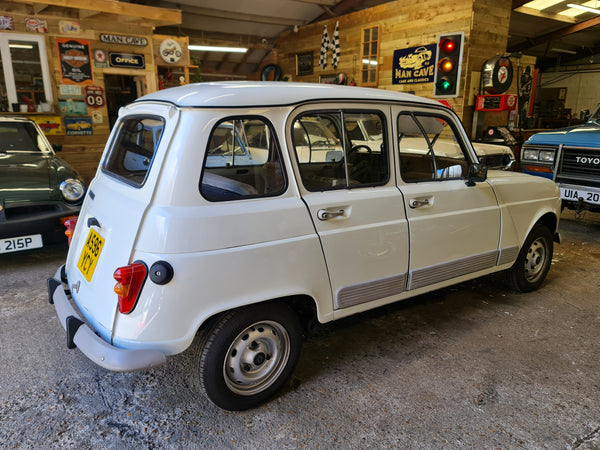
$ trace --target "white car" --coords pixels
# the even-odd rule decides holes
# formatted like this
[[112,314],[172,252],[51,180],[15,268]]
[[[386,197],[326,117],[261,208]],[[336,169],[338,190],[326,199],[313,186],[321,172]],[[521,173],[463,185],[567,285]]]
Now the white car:
[[[48,282],[50,299],[67,334],[68,347],[77,347],[98,366],[117,371],[144,369],[164,363],[167,357],[189,349],[196,361],[190,369],[202,391],[221,408],[235,410],[250,408],[270,398],[291,375],[299,356],[303,329],[316,322],[324,323],[494,272],[506,271],[512,286],[521,292],[539,288],[550,268],[560,213],[559,189],[549,180],[506,171],[485,171],[455,113],[434,101],[387,91],[353,87],[282,82],[225,82],[187,85],[150,94],[122,109],[83,205],[66,262]],[[375,147],[353,132],[359,119],[381,133]],[[315,138],[312,128],[321,130],[328,142]],[[232,148],[217,149],[225,136]],[[126,164],[133,159],[147,162],[142,164]]]

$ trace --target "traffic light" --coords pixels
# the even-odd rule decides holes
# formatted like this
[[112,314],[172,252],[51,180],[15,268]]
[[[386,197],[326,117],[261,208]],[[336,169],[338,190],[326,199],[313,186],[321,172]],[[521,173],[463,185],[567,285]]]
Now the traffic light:
[[440,98],[458,97],[459,93],[459,89],[464,38],[464,32],[443,33],[438,36],[438,43],[434,75],[434,88],[433,97]]

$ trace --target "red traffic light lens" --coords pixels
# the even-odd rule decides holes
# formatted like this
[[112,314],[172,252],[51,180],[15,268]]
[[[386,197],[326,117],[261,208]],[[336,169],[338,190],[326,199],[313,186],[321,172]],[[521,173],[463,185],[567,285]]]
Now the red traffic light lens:
[[439,61],[438,65],[438,69],[442,72],[446,73],[451,72],[454,68],[454,63],[451,59],[445,58],[444,58]]
[[441,51],[447,53],[451,53],[455,50],[456,46],[456,45],[453,39],[447,38],[443,38],[440,42],[439,46]]

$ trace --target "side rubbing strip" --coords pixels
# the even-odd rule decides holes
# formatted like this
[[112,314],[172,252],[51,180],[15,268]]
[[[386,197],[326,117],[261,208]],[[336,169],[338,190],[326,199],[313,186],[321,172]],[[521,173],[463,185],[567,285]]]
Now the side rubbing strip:
[[519,252],[519,247],[514,246],[516,247],[512,247],[501,249],[500,252],[497,265],[501,265],[505,264],[510,263],[516,260],[517,257]]
[[354,285],[346,286],[338,290],[335,299],[335,309],[340,309],[349,307],[398,294],[405,291],[406,281],[406,273],[394,276]]
[[410,273],[409,286],[410,291],[416,289],[482,270],[495,266],[498,259],[498,251],[496,250],[490,252],[437,265],[423,268],[414,271]]

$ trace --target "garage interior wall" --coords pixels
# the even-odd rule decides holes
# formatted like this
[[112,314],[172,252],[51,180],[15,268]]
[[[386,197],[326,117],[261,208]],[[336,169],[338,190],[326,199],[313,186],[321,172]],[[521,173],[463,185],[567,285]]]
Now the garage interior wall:
[[[289,74],[294,81],[317,82],[324,76],[330,76],[343,71],[350,81],[354,79],[360,86],[361,52],[361,40],[363,29],[378,26],[380,38],[378,88],[397,91],[412,92],[419,96],[432,97],[433,83],[409,84],[393,84],[392,79],[394,50],[422,46],[436,43],[439,34],[464,31],[465,38],[460,91],[459,97],[447,99],[465,124],[466,128],[470,130],[474,108],[474,100],[479,84],[479,73],[484,62],[498,54],[506,53],[512,2],[501,2],[494,0],[461,0],[450,2],[443,0],[399,0],[370,8],[354,13],[302,27],[297,32],[291,31],[283,33],[277,43],[278,62],[284,74]],[[331,39],[337,21],[339,21],[340,58],[338,67],[334,69],[331,64],[331,53],[328,54],[328,66],[323,70],[319,65],[319,55],[323,28],[325,24]],[[296,69],[296,54],[313,51],[313,75],[298,76]],[[490,116],[490,120],[506,124],[508,114],[500,116]],[[531,64],[536,59],[524,57],[520,64]],[[516,66],[515,77],[509,92],[516,92]]]
[[600,84],[598,81],[600,73],[600,66],[599,68],[573,71],[547,72],[541,74],[538,83],[539,89],[555,89],[566,88],[564,108],[570,110],[573,116],[578,117],[582,110],[594,111],[600,102]]
[[[61,95],[59,87],[62,83],[60,70],[58,52],[55,39],[59,37],[88,40],[92,49],[101,48],[107,51],[144,54],[145,70],[130,70],[130,75],[144,75],[151,72],[152,76],[146,76],[148,82],[144,89],[148,92],[156,90],[156,67],[154,61],[152,40],[153,30],[156,24],[143,18],[113,14],[100,14],[89,11],[87,16],[82,14],[78,9],[49,6],[41,13],[34,16],[47,22],[47,33],[36,33],[45,37],[46,51],[50,69],[54,94],[54,102],[53,111],[49,114],[56,116],[61,115],[58,99]],[[71,164],[88,183],[95,172],[110,131],[107,107],[93,109],[103,117],[102,123],[93,122],[93,134],[82,136],[52,135],[47,136],[52,143],[63,146],[59,156]],[[26,26],[26,19],[32,16],[31,5],[15,3],[8,12],[0,7],[0,14],[12,17],[14,23],[14,33],[28,33]],[[100,36],[103,33],[146,37],[148,45],[144,47],[118,44],[108,44],[100,42]],[[105,87],[104,74],[127,74],[128,69],[98,68],[93,62],[92,54],[93,86]],[[76,21],[80,26],[80,31],[75,34],[64,32],[60,26],[60,21]],[[0,33],[9,33],[13,31],[0,31]]]

